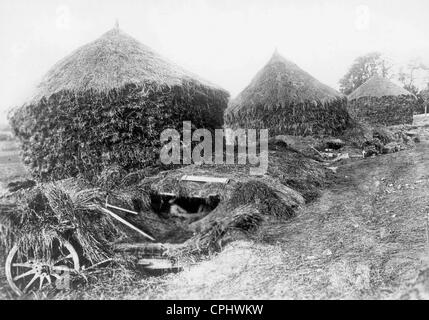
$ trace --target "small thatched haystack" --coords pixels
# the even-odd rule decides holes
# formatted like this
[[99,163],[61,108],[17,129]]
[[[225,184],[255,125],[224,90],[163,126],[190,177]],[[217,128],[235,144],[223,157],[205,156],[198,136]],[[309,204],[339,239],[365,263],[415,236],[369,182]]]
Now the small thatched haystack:
[[367,122],[376,125],[388,125],[411,124],[413,121],[413,111],[417,102],[416,97],[412,94],[389,80],[376,75],[363,84],[347,97],[349,101],[348,106],[349,112],[352,117],[358,120]]
[[324,134],[334,135],[346,128],[349,118],[346,109],[346,99],[333,89],[321,83],[296,65],[275,52],[271,59],[244,90],[231,102],[226,111],[225,120],[227,126],[234,128],[238,127],[259,129],[268,128],[270,135],[284,134],[299,135]]
[[107,166],[118,164],[126,170],[137,169],[157,162],[160,143],[160,132],[168,128],[182,128],[182,121],[191,121],[198,128],[212,129],[221,127],[223,123],[223,113],[227,105],[228,93],[171,63],[120,30],[115,28],[93,42],[78,49],[57,64],[49,71],[40,84],[33,98],[26,104],[13,112],[10,119],[13,130],[22,143],[24,160],[34,175],[43,178],[63,178],[81,173],[96,174]]

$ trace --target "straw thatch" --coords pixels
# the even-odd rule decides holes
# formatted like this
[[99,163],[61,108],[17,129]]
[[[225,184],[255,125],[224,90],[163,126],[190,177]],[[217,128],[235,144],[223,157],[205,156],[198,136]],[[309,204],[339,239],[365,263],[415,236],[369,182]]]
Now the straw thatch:
[[416,97],[411,93],[397,85],[389,80],[376,75],[363,84],[348,96],[349,101],[348,106],[349,112],[352,117],[360,121],[364,121],[374,125],[388,125],[411,124],[413,120],[413,111],[416,107],[417,101]]
[[287,60],[275,52],[271,59],[257,74],[251,82],[228,106],[225,117],[226,125],[234,128],[238,127],[247,128],[269,128],[272,135],[281,134],[303,135],[320,134],[336,134],[340,132],[347,126],[349,118],[346,109],[346,100],[342,95],[333,89],[321,83],[295,64]]
[[112,255],[111,242],[127,236],[122,227],[115,224],[114,220],[102,213],[103,200],[106,195],[101,191],[94,188],[83,180],[67,179],[52,183],[40,184],[34,187],[22,189],[14,192],[8,193],[0,198],[0,247],[9,250],[14,244],[18,244],[21,251],[26,253],[30,250],[46,257],[51,254],[52,245],[55,240],[63,241],[67,240],[77,245],[76,249],[81,250],[82,256],[88,261],[92,263],[101,261]]
[[167,128],[181,128],[183,121],[191,121],[198,128],[212,129],[221,127],[223,123],[223,112],[226,107],[228,96],[227,92],[203,80],[168,61],[120,30],[115,28],[93,42],[80,48],[54,66],[43,79],[29,102],[14,111],[10,118],[13,130],[22,143],[24,160],[35,176],[42,178],[62,178],[80,173],[96,174],[111,164],[120,164],[126,171],[156,163],[159,146],[159,137],[161,131]]
[[378,75],[374,75],[348,96],[348,100],[358,99],[362,97],[377,97],[379,98],[385,96],[392,96],[409,95],[413,95],[409,91],[397,85],[391,81]]

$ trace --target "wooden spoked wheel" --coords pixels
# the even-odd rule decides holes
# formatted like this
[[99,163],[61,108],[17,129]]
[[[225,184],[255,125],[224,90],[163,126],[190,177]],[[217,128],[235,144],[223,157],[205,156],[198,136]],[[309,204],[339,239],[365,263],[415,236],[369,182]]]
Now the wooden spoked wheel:
[[79,261],[79,257],[73,246],[68,241],[55,241],[53,245],[50,259],[45,259],[32,252],[20,252],[18,245],[14,245],[10,251],[6,260],[5,267],[5,271],[8,283],[14,292],[19,295],[40,290],[47,286],[58,289],[67,289],[69,284],[70,275],[80,269]]

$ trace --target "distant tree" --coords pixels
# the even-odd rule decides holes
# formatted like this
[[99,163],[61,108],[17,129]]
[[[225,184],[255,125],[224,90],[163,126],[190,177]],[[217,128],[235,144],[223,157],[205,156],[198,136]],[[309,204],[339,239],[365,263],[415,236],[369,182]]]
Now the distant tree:
[[392,65],[381,53],[377,52],[372,52],[362,56],[356,58],[353,63],[349,70],[346,74],[339,82],[340,86],[340,90],[343,94],[348,95],[373,76],[377,74],[381,76],[386,78],[390,77],[390,72]]
[[407,65],[400,68],[398,75],[398,79],[402,84],[405,89],[416,95],[419,93],[418,85],[416,82],[417,79],[416,74],[421,71],[425,71],[429,72],[429,67],[423,63],[419,59],[415,59],[410,61]]

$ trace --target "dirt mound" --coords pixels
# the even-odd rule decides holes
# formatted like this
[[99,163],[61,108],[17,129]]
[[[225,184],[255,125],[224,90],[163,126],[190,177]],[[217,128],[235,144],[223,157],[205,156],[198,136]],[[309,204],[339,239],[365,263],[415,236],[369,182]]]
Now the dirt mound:
[[[182,242],[184,250],[188,252],[194,252],[218,249],[225,239],[231,240],[230,231],[248,232],[259,226],[269,216],[285,219],[292,217],[297,209],[306,201],[300,191],[291,187],[292,182],[296,181],[296,185],[304,185],[306,180],[314,184],[314,188],[322,186],[317,182],[323,180],[324,170],[321,165],[316,163],[318,170],[311,165],[304,163],[312,160],[291,152],[273,152],[269,154],[270,164],[267,176],[258,177],[249,175],[247,165],[206,165],[198,166],[194,165],[166,172],[162,172],[155,176],[144,178],[138,185],[122,186],[118,188],[118,193],[129,195],[126,204],[138,210],[140,205],[140,214],[142,218],[137,222],[146,231],[149,226],[147,216],[152,221],[158,220],[156,225],[161,227],[151,226],[150,234],[160,241],[173,243]],[[191,175],[205,177],[226,178],[228,183],[219,183],[184,181],[182,177]],[[187,212],[179,214],[172,209],[178,205]],[[197,210],[201,206],[207,210],[203,213]],[[288,168],[289,163],[294,163],[294,168]],[[303,164],[299,167],[298,160]]]

